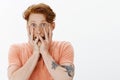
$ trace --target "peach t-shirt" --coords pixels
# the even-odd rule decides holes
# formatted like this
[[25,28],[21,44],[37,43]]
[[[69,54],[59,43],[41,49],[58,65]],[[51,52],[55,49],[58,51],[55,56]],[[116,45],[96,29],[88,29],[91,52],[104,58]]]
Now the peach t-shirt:
[[[54,41],[53,41],[50,47],[50,51],[49,49],[50,54],[55,61],[57,62],[55,63],[61,64],[65,63],[69,63],[73,64],[73,62],[74,54],[72,44],[71,46],[70,42],[60,41],[62,42]],[[32,54],[32,47],[27,43],[23,43],[21,44],[15,44],[11,46],[9,50],[9,54],[8,58],[9,66],[13,67],[11,66],[13,65],[19,65],[17,66],[22,67],[30,57]],[[37,64],[29,79],[30,80],[53,80],[46,67],[44,63],[43,59],[40,59]]]

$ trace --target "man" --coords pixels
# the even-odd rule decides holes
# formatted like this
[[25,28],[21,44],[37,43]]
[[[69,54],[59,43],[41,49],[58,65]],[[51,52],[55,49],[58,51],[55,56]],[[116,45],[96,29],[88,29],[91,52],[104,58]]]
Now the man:
[[74,75],[74,66],[73,61],[74,55],[73,48],[70,43],[71,42],[59,41],[52,41],[52,31],[53,31],[55,27],[55,23],[54,20],[56,15],[55,14],[51,8],[47,5],[43,3],[38,3],[40,4],[36,4],[32,5],[26,9],[23,15],[24,18],[27,22],[28,41],[27,43],[15,44],[11,45],[10,49],[9,50],[9,54],[8,61],[9,59],[8,76],[9,80],[72,80]]

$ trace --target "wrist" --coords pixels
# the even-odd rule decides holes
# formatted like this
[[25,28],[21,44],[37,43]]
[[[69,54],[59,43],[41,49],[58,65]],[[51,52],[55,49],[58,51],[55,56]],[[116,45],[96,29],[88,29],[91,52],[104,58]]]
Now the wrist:
[[43,53],[39,53],[43,56],[44,56],[48,54],[50,53],[46,50],[46,51],[41,52]]
[[39,55],[39,52],[35,50],[34,49],[33,54],[35,54]]

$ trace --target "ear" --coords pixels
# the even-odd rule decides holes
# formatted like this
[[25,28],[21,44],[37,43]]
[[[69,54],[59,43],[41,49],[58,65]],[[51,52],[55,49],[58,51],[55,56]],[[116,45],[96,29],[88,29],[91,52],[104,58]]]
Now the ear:
[[52,32],[54,30],[55,26],[55,22],[52,22],[51,25]]

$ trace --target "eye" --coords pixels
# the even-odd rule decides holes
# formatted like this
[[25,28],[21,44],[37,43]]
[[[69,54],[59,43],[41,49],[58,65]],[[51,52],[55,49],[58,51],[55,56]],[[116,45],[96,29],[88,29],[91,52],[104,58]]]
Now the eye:
[[36,27],[36,24],[35,23],[31,23],[32,28],[33,27]]
[[47,27],[47,23],[41,23],[41,27]]

